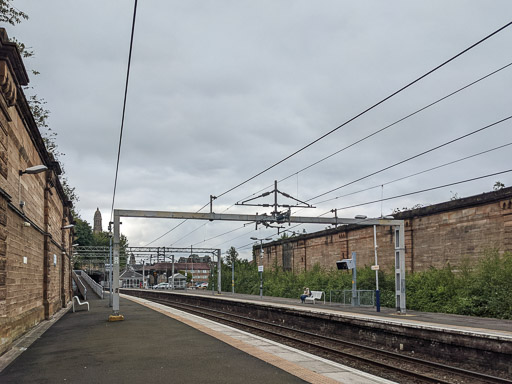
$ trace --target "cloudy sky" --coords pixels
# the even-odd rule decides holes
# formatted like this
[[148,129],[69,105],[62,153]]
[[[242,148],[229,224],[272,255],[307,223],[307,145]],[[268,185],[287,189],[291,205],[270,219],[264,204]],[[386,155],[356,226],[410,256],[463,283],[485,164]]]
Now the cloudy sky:
[[[512,172],[378,203],[348,207],[512,169],[512,118],[370,177],[363,177],[511,116],[512,65],[507,68],[349,148],[342,149],[512,62],[512,25],[424,79],[291,158],[230,192],[224,193],[330,131],[512,20],[511,0],[478,1],[354,1],[230,0],[200,1],[140,0],[138,6],[115,208],[195,212],[209,201],[209,196],[225,194],[214,203],[215,213],[266,212],[262,209],[241,207],[232,204],[271,189],[275,180],[279,180],[278,189],[316,206],[296,213],[305,216],[321,215],[336,207],[341,217],[389,215],[395,208],[432,204],[491,191],[496,181],[512,186]],[[81,198],[76,207],[84,220],[92,222],[94,211],[100,207],[105,229],[110,219],[134,1],[15,0],[13,4],[31,18],[16,27],[8,27],[8,33],[34,49],[37,55],[25,65],[42,73],[31,77],[32,92],[45,99],[51,112],[49,123],[55,132],[67,177]],[[276,238],[276,229],[258,229],[242,223],[186,222],[176,228],[180,221],[123,218],[122,230],[132,246],[157,246],[227,248],[234,246],[247,257],[251,236]],[[490,150],[494,150],[415,176],[410,175]],[[310,165],[337,151],[341,152],[305,170]],[[324,227],[294,227],[311,232]],[[323,196],[316,197],[346,184],[351,184]]]

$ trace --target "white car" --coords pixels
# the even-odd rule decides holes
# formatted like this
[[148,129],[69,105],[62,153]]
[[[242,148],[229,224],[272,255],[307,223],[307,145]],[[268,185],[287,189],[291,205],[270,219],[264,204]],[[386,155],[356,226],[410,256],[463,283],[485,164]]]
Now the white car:
[[153,285],[153,289],[169,289],[171,284],[163,282],[165,283],[160,283],[154,286]]

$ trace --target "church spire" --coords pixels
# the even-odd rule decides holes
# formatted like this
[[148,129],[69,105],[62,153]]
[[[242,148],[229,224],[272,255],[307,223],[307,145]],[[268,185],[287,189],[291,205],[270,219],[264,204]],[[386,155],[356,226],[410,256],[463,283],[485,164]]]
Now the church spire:
[[98,207],[94,215],[94,218],[93,233],[98,233],[102,232],[102,219],[100,211]]

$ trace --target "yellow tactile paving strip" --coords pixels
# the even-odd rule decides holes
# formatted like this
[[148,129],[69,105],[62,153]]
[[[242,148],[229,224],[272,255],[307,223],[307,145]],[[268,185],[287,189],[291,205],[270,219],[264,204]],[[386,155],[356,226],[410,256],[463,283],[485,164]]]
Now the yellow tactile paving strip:
[[339,384],[340,382],[316,373],[282,358],[264,351],[257,347],[253,346],[207,327],[188,319],[169,312],[147,302],[132,296],[123,296],[125,298],[138,303],[149,308],[186,324],[200,331],[224,342],[257,358],[281,369],[307,382],[317,384]]

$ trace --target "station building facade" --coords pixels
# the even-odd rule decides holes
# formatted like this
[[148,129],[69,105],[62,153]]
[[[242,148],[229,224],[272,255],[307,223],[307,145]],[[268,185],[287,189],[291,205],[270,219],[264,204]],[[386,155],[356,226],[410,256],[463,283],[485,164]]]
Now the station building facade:
[[[186,275],[191,274],[193,283],[206,282],[208,283],[211,271],[211,262],[199,262],[195,263],[183,262],[174,262],[174,273],[181,272]],[[155,263],[151,265],[145,265],[144,271],[147,281],[150,286],[163,282],[168,282],[169,277],[172,276],[173,266],[171,262],[161,262],[159,263]],[[134,270],[139,273],[143,272],[142,264],[134,266]]]
[[[500,190],[397,213],[394,217],[405,221],[405,244],[406,270],[410,272],[427,270],[431,267],[442,268],[448,265],[457,266],[465,259],[475,262],[491,249],[496,249],[500,252],[512,252],[512,186]],[[310,269],[316,264],[326,268],[336,268],[336,261],[351,257],[352,252],[357,252],[357,267],[374,265],[374,239],[373,226],[349,225],[308,234],[300,235],[263,244],[263,258],[260,257],[260,245],[253,247],[253,261],[267,269],[276,266],[283,270],[298,273]],[[394,232],[391,226],[377,226],[378,263],[381,269],[392,271],[394,267]]]
[[[61,172],[59,164],[46,149],[22,88],[28,84],[28,76],[16,45],[9,41],[6,30],[0,27],[0,354],[6,351],[15,339],[43,320],[51,317],[71,300],[71,253],[72,227],[71,204],[65,194],[58,177]],[[19,173],[30,168],[34,171],[39,166],[40,173]]]

